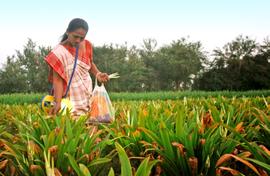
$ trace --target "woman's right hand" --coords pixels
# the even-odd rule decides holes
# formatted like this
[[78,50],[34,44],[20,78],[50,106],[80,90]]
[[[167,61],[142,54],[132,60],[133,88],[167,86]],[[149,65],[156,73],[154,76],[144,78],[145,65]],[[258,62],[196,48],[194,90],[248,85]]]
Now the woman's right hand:
[[54,102],[54,104],[53,109],[52,107],[49,114],[52,115],[56,115],[59,111],[61,108],[61,102]]
[[61,108],[61,100],[63,95],[63,91],[64,87],[63,89],[64,82],[62,78],[61,78],[57,72],[53,71],[53,80],[54,96],[54,105],[52,109],[51,110],[50,114],[52,115],[56,115],[59,111]]
[[109,81],[109,77],[107,73],[105,73],[99,72],[99,74],[98,72],[96,76],[98,81],[102,83],[105,83]]

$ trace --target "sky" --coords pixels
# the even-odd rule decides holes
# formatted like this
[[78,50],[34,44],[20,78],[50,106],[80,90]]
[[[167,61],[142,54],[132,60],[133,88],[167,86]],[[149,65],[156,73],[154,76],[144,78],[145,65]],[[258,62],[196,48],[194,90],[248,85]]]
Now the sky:
[[126,43],[129,46],[134,45],[141,48],[144,39],[154,39],[158,42],[158,47],[169,44],[173,41],[183,38],[187,38],[189,42],[201,42],[203,47],[204,51],[211,53],[213,49],[221,48],[227,43],[233,41],[238,35],[248,36],[260,43],[270,35],[270,1],[268,0],[82,0],[78,1],[60,0],[28,0],[24,1],[20,0],[9,0],[0,2],[0,65],[5,64],[7,56],[15,55],[17,50],[21,51],[30,37],[38,46],[54,46],[58,44],[61,36],[65,33],[69,22],[74,18],[83,18],[88,22],[89,30],[86,39],[90,40],[94,46],[101,46],[105,44],[117,44],[122,45]]

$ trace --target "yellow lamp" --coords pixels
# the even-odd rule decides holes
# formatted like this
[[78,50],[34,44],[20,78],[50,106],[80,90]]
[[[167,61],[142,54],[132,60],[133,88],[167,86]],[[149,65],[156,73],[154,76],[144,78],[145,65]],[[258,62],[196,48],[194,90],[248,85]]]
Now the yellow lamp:
[[73,108],[73,104],[72,103],[69,99],[65,98],[62,98],[61,103],[61,112],[62,114],[66,114],[67,112],[71,112]]
[[[50,95],[45,95],[47,96],[44,96],[41,102],[41,107],[43,111],[47,114],[49,114],[50,110],[54,105],[54,97]],[[73,109],[73,105],[69,99],[65,98],[64,97],[61,101],[61,108],[60,113],[62,114],[66,114],[68,110],[69,112]]]

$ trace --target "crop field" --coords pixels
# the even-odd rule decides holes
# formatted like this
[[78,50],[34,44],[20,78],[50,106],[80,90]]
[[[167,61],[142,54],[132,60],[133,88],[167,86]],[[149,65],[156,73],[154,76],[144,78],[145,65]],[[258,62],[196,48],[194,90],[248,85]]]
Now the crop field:
[[[213,91],[215,92],[207,91],[171,91],[149,92],[139,92],[135,93],[127,92],[116,92],[110,93],[110,97],[112,101],[127,101],[134,100],[132,101],[151,100],[177,100],[185,98],[209,98],[221,96],[229,98],[236,97],[236,98],[241,97],[265,97],[270,96],[270,90],[259,90],[255,91]],[[19,93],[15,93],[13,94],[0,94],[0,104],[8,104],[12,105],[17,104],[38,104],[44,95],[48,94],[46,93],[31,93],[27,94]]]
[[110,124],[104,124],[86,125],[87,116],[74,121],[69,114],[52,117],[45,115],[40,108],[38,101],[40,97],[36,95],[36,103],[30,103],[35,98],[31,98],[28,103],[16,103],[16,96],[7,95],[0,97],[2,104],[0,104],[0,175],[85,175],[116,175],[129,176],[133,175],[140,176],[153,175],[157,176],[190,175],[201,175],[205,176],[218,175],[268,175],[270,171],[270,98],[268,90],[262,94],[255,94],[227,96],[221,93],[216,96],[211,95],[203,96],[184,96],[177,99],[157,98],[152,100],[146,98],[142,100],[137,99],[111,98],[115,109],[115,121]]

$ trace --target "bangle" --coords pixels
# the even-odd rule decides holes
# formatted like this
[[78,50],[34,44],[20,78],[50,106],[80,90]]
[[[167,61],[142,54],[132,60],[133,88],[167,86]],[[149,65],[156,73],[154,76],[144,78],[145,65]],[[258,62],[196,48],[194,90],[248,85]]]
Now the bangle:
[[101,74],[101,72],[98,72],[96,75],[96,77],[99,77],[97,76]]
[[53,101],[53,105],[57,105],[55,104],[60,103],[62,102]]

